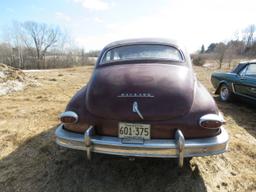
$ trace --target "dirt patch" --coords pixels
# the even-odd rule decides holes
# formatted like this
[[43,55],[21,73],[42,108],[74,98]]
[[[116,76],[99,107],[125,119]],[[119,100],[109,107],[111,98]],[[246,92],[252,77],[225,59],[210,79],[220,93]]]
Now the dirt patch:
[[0,63],[0,83],[5,82],[9,80],[15,80],[24,81],[25,79],[25,74],[20,70],[4,64]]
[[3,95],[5,95],[9,93],[22,90],[28,86],[35,86],[39,84],[33,79],[26,75],[25,73],[18,69],[0,63],[0,96]]
[[[86,160],[84,152],[69,150],[58,147],[54,142],[54,131],[58,122],[57,115],[64,110],[67,103],[74,93],[87,83],[91,75],[92,67],[81,67],[68,69],[30,73],[32,78],[36,79],[42,85],[38,87],[29,87],[23,91],[10,94],[1,97],[0,108],[0,191],[93,191],[123,191],[127,192],[140,191],[210,191],[256,191],[256,167],[255,160],[256,156],[255,121],[256,112],[254,108],[242,103],[221,103],[215,98],[220,109],[224,114],[227,123],[226,127],[230,136],[229,151],[222,155],[194,158],[190,161],[190,165],[186,167],[181,171],[176,168],[176,160],[162,159],[139,158],[134,161],[130,161],[126,158],[95,154],[92,161]],[[194,67],[198,77],[211,93],[213,89],[210,83],[210,74],[213,70],[200,67]]]

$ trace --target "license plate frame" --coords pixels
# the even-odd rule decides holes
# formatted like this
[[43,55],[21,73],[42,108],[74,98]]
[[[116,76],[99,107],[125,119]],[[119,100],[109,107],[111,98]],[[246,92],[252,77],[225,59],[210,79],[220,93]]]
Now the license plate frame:
[[136,139],[149,140],[151,137],[151,124],[135,123],[119,122],[118,127],[118,137],[122,139]]

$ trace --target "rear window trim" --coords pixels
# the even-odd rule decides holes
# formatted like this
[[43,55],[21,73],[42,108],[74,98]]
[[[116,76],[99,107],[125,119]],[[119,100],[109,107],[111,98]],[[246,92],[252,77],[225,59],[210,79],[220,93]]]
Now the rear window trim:
[[[105,50],[104,51],[99,61],[98,66],[102,66],[107,65],[113,63],[119,63],[133,61],[152,61],[153,63],[154,59],[156,61],[165,61],[176,62],[183,63],[185,62],[185,58],[183,53],[182,50],[172,45],[159,43],[132,43],[134,44],[129,44],[121,45],[110,47]],[[181,56],[181,60],[166,59],[162,58],[156,58],[148,59],[150,58],[144,59],[129,59],[123,60],[113,61],[102,63],[103,58],[105,57],[106,53],[112,49],[118,48],[120,47],[131,46],[134,45],[158,45],[167,46],[171,47],[175,49],[179,52]]]
[[136,64],[134,63],[139,64],[163,64],[167,65],[165,64],[176,65],[183,66],[187,67],[187,66],[186,62],[174,60],[162,59],[154,59],[148,60],[142,59],[140,59],[135,60],[121,60],[109,62],[104,63],[103,65],[99,64],[95,67],[98,68],[100,68],[108,66],[116,65],[129,64],[133,64],[131,63]]

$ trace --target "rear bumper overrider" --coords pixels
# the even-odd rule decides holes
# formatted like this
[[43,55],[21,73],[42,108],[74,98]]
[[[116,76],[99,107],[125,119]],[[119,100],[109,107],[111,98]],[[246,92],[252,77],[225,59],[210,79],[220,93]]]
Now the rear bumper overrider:
[[221,132],[219,135],[212,137],[196,139],[185,139],[183,135],[181,130],[177,129],[175,136],[175,139],[156,139],[146,140],[142,143],[123,143],[121,139],[117,137],[103,136],[94,135],[94,128],[92,125],[84,134],[71,132],[64,129],[62,124],[55,130],[56,138],[56,143],[61,146],[73,149],[81,150],[85,150],[89,159],[91,156],[91,152],[107,154],[127,156],[136,157],[148,157],[171,158],[179,158],[179,166],[182,167],[184,158],[185,157],[203,156],[214,155],[224,153],[227,149],[227,145],[229,137],[225,129],[221,126]]

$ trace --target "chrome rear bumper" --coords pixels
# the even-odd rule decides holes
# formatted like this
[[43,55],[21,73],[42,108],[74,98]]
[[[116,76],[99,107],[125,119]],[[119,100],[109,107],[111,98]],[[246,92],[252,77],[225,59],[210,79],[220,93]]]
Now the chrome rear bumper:
[[182,166],[184,157],[205,156],[210,155],[214,155],[226,152],[229,137],[227,133],[223,127],[221,129],[221,133],[216,136],[208,138],[194,139],[189,139],[185,140],[183,135],[181,131],[177,130],[175,135],[175,139],[156,139],[146,140],[142,143],[138,144],[122,143],[122,140],[116,137],[102,136],[98,136],[93,134],[94,129],[91,127],[86,131],[84,135],[82,134],[70,132],[63,129],[63,125],[60,125],[56,130],[56,143],[61,146],[74,149],[87,151],[87,157],[90,158],[92,152],[108,154],[116,155],[129,156],[150,157],[173,158],[179,158],[179,166]]

